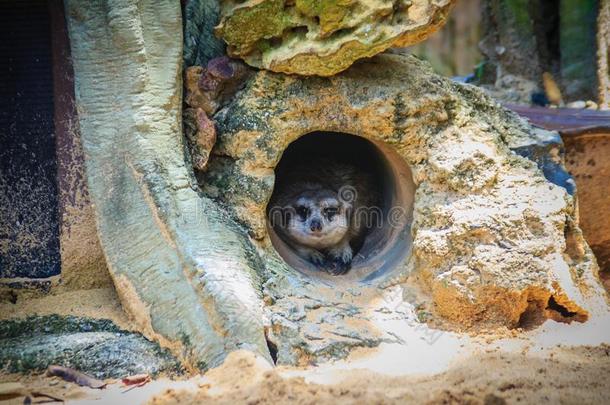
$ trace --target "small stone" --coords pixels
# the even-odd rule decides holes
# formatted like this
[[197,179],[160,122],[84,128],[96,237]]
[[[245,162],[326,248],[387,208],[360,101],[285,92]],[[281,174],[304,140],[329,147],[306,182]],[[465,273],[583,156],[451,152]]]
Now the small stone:
[[225,56],[221,57],[215,58],[209,61],[207,67],[207,71],[213,76],[222,79],[229,79],[234,75],[235,71],[231,65],[228,57]]
[[226,57],[220,57],[211,60],[205,68],[200,66],[194,66],[186,68],[185,81],[186,94],[185,100],[188,105],[195,108],[201,108],[208,116],[212,116],[239,88],[241,84],[249,75],[250,71],[244,64],[239,61],[230,59]]
[[586,104],[585,101],[581,100],[577,100],[579,101],[574,101],[567,104],[566,107],[576,109],[582,109],[586,108]]
[[185,131],[191,153],[192,161],[193,166],[198,170],[202,171],[206,169],[211,150],[216,142],[216,131],[214,123],[208,116],[204,110],[200,108],[194,109],[185,109]]
[[220,80],[217,78],[208,74],[203,74],[200,78],[198,82],[198,87],[203,91],[207,92],[211,92],[215,91],[218,87]]
[[597,110],[598,108],[598,104],[590,100],[589,100],[585,103],[586,105],[586,109]]

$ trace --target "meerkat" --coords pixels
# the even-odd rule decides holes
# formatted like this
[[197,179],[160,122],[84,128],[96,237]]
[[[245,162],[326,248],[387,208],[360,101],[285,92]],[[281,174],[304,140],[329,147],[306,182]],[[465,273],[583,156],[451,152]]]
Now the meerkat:
[[[333,275],[345,274],[350,270],[355,250],[362,242],[371,223],[361,216],[365,210],[376,205],[376,198],[370,177],[352,165],[344,164],[326,160],[314,160],[291,168],[277,183],[270,205],[269,217],[276,232],[297,254],[317,267]],[[281,218],[275,217],[276,213],[282,213]]]

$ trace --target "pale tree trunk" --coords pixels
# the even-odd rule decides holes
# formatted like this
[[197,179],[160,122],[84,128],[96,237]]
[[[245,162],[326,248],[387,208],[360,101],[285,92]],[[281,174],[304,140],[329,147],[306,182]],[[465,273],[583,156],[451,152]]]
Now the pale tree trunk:
[[215,206],[196,193],[192,171],[185,166],[181,119],[182,82],[182,31],[180,3],[175,1],[94,1],[66,0],[66,6],[74,65],[78,111],[85,153],[88,182],[95,208],[99,233],[111,274],[124,307],[140,330],[169,348],[193,369],[218,365],[229,351],[244,346],[269,358],[264,337],[260,302],[247,241],[232,222],[221,215]]

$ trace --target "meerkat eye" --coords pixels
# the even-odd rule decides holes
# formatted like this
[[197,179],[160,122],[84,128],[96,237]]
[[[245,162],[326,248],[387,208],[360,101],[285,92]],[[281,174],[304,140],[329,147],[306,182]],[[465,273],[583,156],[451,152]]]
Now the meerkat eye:
[[334,207],[329,207],[324,209],[324,214],[331,222],[335,215],[336,216],[338,212],[338,208]]
[[296,208],[296,212],[303,220],[306,219],[309,214],[309,210],[307,207],[303,206],[297,206]]

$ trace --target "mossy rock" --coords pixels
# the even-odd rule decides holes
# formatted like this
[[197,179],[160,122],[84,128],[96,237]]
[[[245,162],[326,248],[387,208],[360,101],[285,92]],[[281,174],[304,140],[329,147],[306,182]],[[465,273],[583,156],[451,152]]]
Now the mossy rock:
[[7,371],[21,373],[44,371],[49,365],[59,365],[73,368],[98,378],[119,378],[129,375],[145,373],[155,375],[161,373],[173,374],[182,372],[180,364],[167,350],[160,348],[158,344],[149,341],[140,334],[122,330],[109,320],[90,319],[71,316],[50,315],[42,317],[34,316],[23,319],[0,321],[0,364],[5,365]]
[[310,0],[251,0],[242,2],[222,1],[221,21],[216,30],[217,35],[227,42],[229,55],[243,59],[250,65],[278,72],[312,75],[330,76],[346,69],[357,59],[373,56],[393,46],[408,46],[422,41],[444,24],[454,0],[428,0],[398,1],[376,0],[332,0],[328,1]]

